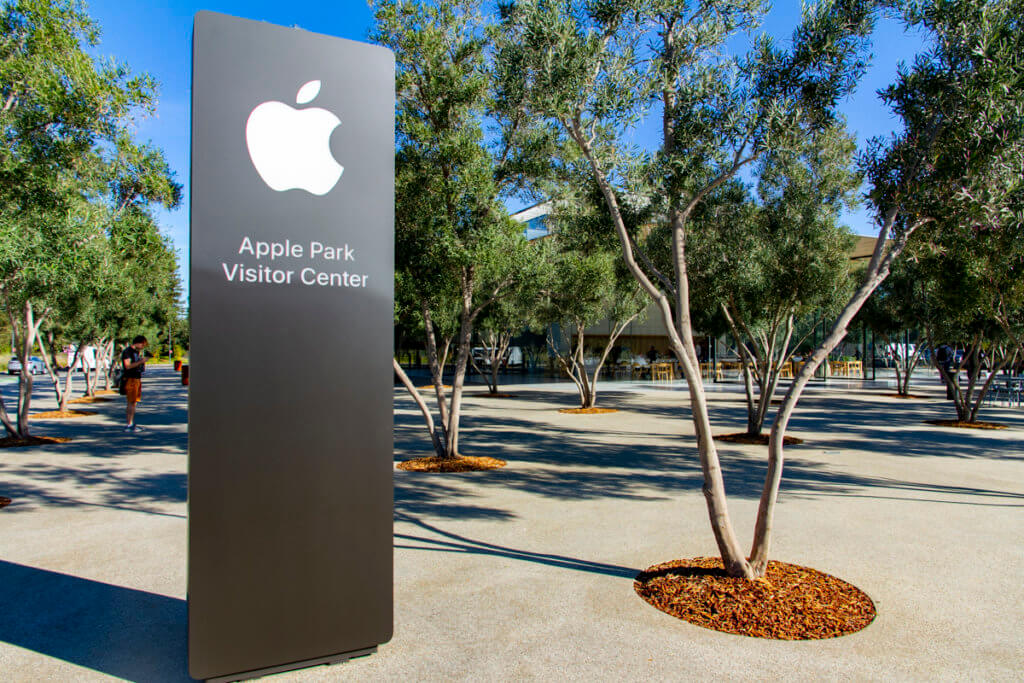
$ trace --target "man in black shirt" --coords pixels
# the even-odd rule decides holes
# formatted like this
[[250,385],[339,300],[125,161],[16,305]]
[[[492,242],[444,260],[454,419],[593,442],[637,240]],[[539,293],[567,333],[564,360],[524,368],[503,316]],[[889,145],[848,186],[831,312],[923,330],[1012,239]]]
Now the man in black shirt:
[[149,344],[145,336],[139,335],[134,338],[132,344],[125,348],[121,355],[121,360],[123,371],[124,392],[127,400],[126,409],[127,421],[126,432],[134,432],[139,429],[134,423],[136,405],[141,397],[141,379],[144,371],[145,359],[141,351]]

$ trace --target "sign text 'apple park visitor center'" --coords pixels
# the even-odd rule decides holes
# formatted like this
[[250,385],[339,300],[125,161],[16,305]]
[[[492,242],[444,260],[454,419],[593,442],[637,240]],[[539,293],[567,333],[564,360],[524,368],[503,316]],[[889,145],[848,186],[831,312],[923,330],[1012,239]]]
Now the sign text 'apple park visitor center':
[[392,392],[394,204],[394,57],[385,48],[208,12],[196,14],[193,39],[191,211],[191,322],[189,426],[189,671],[194,678],[229,679],[346,659],[371,652],[392,636]]

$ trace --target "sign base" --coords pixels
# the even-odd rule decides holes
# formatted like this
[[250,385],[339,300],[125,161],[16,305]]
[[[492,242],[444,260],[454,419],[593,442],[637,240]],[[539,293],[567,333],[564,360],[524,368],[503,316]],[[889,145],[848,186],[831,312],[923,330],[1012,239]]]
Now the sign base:
[[373,647],[297,662],[281,665],[224,676],[206,679],[207,683],[231,683],[248,680],[274,674],[316,666],[337,664],[346,662],[351,659],[368,656],[377,652],[377,645]]

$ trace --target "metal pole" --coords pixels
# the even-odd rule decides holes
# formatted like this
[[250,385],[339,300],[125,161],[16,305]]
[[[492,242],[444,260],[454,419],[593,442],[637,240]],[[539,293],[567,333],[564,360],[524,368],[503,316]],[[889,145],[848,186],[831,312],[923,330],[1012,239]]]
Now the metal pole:
[[712,361],[711,365],[712,383],[718,383],[717,362],[717,337],[712,337],[711,341]]
[[866,362],[867,354],[867,326],[862,324],[862,337],[860,355],[860,359],[862,363],[861,369],[862,371],[862,380],[866,379],[866,373],[864,369],[864,363]]
[[877,372],[875,360],[875,350],[876,342],[875,333],[873,329],[871,332],[871,357],[872,379],[873,382],[876,381],[876,372]]

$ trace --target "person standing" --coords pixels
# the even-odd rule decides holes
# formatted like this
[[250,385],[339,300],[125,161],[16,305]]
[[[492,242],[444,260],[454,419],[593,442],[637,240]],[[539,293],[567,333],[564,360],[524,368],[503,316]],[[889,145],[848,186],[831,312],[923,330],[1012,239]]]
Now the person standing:
[[654,346],[652,345],[647,352],[646,356],[649,362],[652,364],[657,360],[658,356],[658,352]]
[[123,369],[122,381],[126,398],[126,409],[127,425],[123,431],[127,432],[136,432],[139,428],[134,422],[137,404],[141,397],[141,380],[145,367],[145,358],[142,353],[143,349],[149,344],[145,336],[140,335],[135,337],[131,345],[127,346],[121,354],[121,361]]

